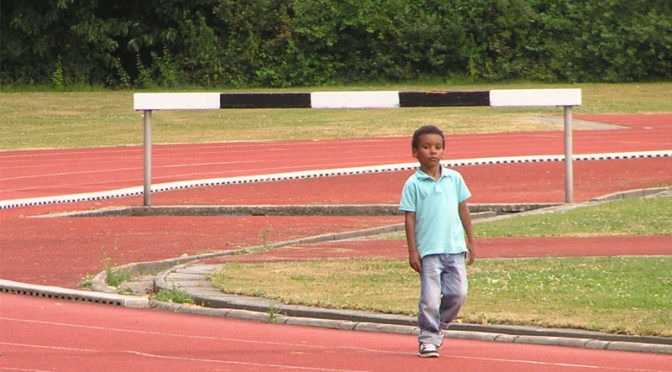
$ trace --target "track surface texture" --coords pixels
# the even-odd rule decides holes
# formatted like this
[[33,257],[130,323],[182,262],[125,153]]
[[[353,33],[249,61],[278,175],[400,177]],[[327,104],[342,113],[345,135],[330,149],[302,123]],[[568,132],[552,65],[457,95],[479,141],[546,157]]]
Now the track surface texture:
[[405,371],[423,369],[498,371],[575,371],[588,370],[619,371],[669,371],[672,356],[651,354],[579,349],[545,346],[508,344],[461,340],[446,340],[440,359],[424,360],[417,357],[414,336],[267,324],[246,321],[169,313],[152,310],[122,309],[107,306],[70,303],[13,295],[0,295],[0,325],[2,329],[0,370],[85,371],[148,371],[152,370],[217,371],[301,370],[316,371]]

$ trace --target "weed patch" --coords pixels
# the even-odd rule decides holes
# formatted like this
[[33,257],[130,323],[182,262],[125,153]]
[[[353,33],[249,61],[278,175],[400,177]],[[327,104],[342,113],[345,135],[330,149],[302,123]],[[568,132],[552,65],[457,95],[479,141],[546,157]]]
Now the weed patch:
[[122,283],[132,281],[133,278],[131,272],[127,270],[114,270],[110,267],[106,267],[107,280],[106,281],[109,286],[118,288]]
[[183,289],[174,285],[173,285],[171,289],[162,289],[156,294],[155,298],[159,301],[177,303],[182,304],[186,303],[189,304],[193,304],[194,302],[193,298]]

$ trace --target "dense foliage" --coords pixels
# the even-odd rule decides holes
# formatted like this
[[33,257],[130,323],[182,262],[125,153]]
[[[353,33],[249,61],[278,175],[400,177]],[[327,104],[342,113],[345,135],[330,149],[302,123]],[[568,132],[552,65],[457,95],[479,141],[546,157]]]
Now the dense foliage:
[[626,81],[669,80],[672,76],[672,1],[666,0],[255,0],[150,0],[138,1],[66,0],[4,0],[1,4],[0,84],[40,83],[60,86],[78,83],[124,87],[173,86],[179,84],[242,86],[260,85],[277,87],[354,81],[397,80],[459,76],[488,80],[520,78],[547,81]]

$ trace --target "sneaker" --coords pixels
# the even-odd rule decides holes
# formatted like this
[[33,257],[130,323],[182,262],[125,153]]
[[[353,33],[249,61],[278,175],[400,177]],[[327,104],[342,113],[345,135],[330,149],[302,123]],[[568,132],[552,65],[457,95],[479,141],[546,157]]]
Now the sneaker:
[[420,344],[419,349],[419,354],[418,352],[419,357],[427,358],[434,357],[439,357],[439,354],[435,345],[431,344],[426,344],[422,343],[424,344]]

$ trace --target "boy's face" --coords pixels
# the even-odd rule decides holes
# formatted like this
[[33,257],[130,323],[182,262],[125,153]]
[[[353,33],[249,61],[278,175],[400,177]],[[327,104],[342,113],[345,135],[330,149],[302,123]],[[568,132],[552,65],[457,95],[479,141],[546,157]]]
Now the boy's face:
[[437,134],[430,133],[421,135],[418,139],[418,147],[412,150],[413,156],[418,160],[422,167],[431,168],[438,166],[444,152],[443,138]]

